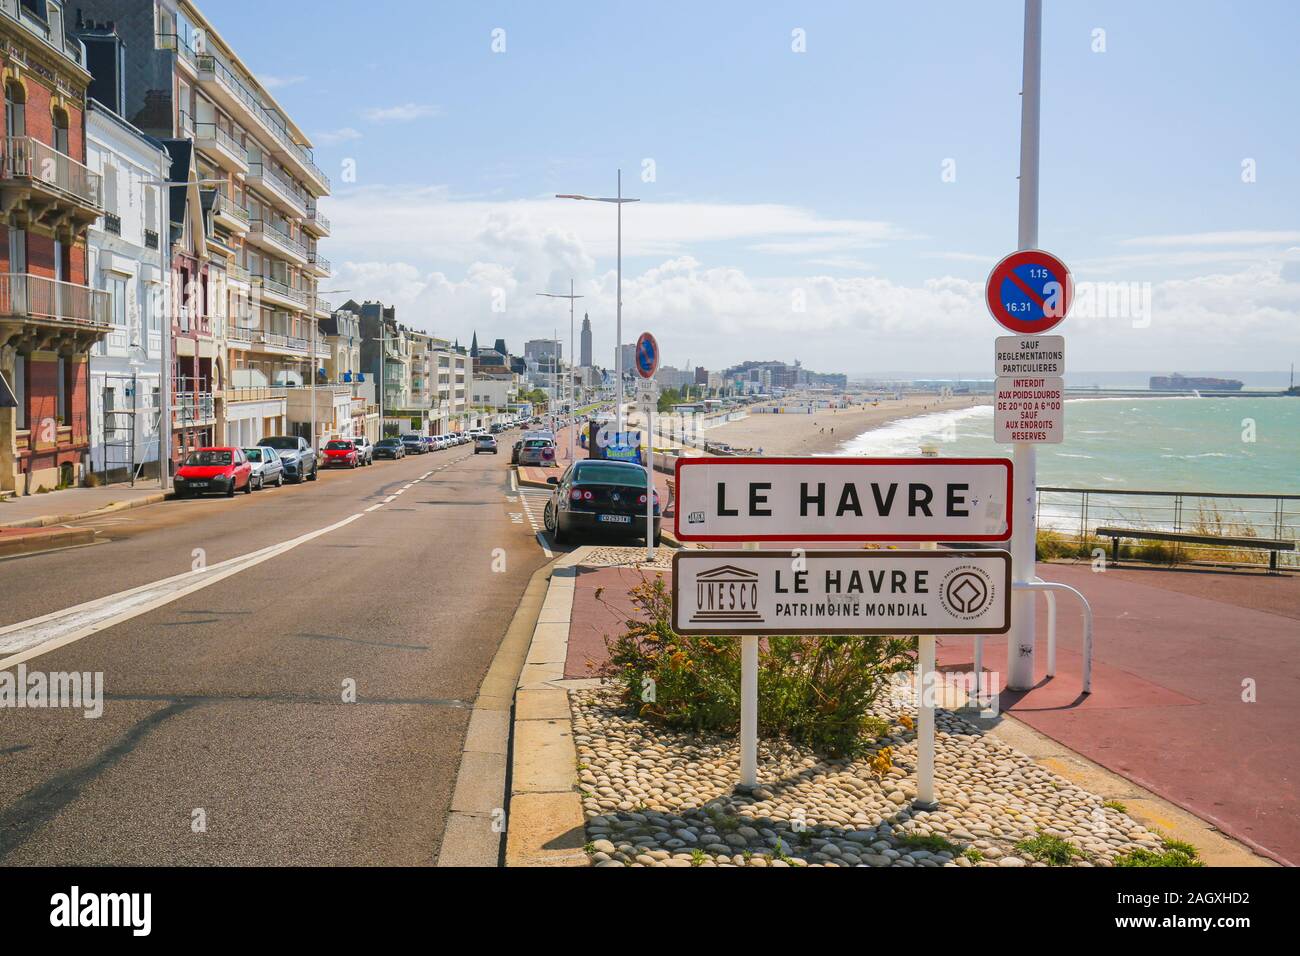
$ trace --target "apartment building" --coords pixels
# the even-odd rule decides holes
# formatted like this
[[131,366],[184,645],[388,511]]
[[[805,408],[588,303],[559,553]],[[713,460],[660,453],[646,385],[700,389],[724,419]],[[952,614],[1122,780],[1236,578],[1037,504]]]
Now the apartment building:
[[87,229],[104,214],[101,177],[85,165],[84,118],[89,74],[82,42],[69,34],[64,3],[53,0],[0,0],[0,71],[3,75],[5,136],[0,165],[0,379],[0,494],[33,492],[78,483],[83,476],[90,446],[89,351],[109,333],[109,295],[87,286]]
[[163,187],[170,170],[170,155],[161,145],[126,122],[114,109],[93,97],[96,92],[113,95],[93,85],[86,115],[87,166],[101,177],[105,213],[89,230],[87,267],[90,284],[110,295],[109,333],[92,347],[90,359],[90,468],[104,483],[158,475],[167,440],[162,420],[163,325],[170,309],[169,263],[163,260],[161,237],[168,233]]
[[199,192],[206,243],[202,260],[176,262],[177,284],[197,291],[175,309],[178,340],[173,373],[177,395],[191,395],[202,412],[212,408],[212,432],[233,439],[283,431],[289,423],[287,391],[306,383],[329,353],[317,323],[331,314],[331,304],[319,295],[319,282],[330,275],[330,264],[318,251],[318,241],[329,235],[329,223],[316,206],[329,191],[330,181],[314,160],[309,140],[195,4],[178,0],[78,0],[84,17],[111,21],[131,52],[125,68],[126,118],[148,134],[192,143],[190,179]]
[[468,428],[472,409],[471,400],[474,383],[472,361],[464,348],[442,339],[435,339],[434,355],[436,364],[437,407],[439,411],[439,433],[462,431]]

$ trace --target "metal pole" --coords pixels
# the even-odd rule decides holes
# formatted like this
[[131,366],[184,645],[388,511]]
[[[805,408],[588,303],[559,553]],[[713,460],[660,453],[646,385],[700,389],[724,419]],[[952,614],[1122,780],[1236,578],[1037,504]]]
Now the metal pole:
[[621,443],[624,430],[623,387],[623,362],[621,324],[621,198],[621,168],[618,172],[617,201],[616,205],[617,211],[616,322],[616,430]]
[[[1036,249],[1038,242],[1040,107],[1042,0],[1026,0],[1025,6],[1018,237],[1018,250]],[[1035,515],[1036,483],[1036,449],[1033,444],[1018,442],[1013,445],[1013,491],[1012,516],[1014,528],[1011,546],[1013,580],[1027,583],[1036,576],[1036,538]],[[1035,606],[1033,592],[1013,590],[1008,650],[1007,687],[1012,690],[1028,690],[1034,683]]]
[[[570,363],[568,376],[569,380],[569,416],[571,420],[574,406],[574,388],[572,370],[572,361],[575,347],[574,336],[574,304],[575,300],[573,279],[571,277],[569,298],[570,304]],[[571,464],[575,458],[574,433],[575,427],[574,422],[570,420],[569,427],[569,459]]]
[[311,310],[307,320],[311,323],[311,333],[309,349],[311,417],[309,429],[310,443],[314,456],[316,453],[316,358],[315,354],[316,346],[316,324],[314,316],[315,308],[315,294],[313,290]]
[[[646,470],[647,476],[646,511],[646,562],[653,562],[655,555],[653,528],[653,511],[655,494],[654,469],[654,447],[653,443],[655,410],[653,392],[647,392],[646,416],[647,444]],[[647,380],[647,386],[652,387],[653,380]]]
[[[160,269],[163,302],[159,303],[159,310],[164,313],[160,318],[160,401],[159,440],[160,489],[165,493],[170,490],[170,468],[173,444],[171,402],[171,342],[173,331],[171,310],[177,305],[170,301],[172,287],[168,256],[171,248],[168,213],[162,211],[170,209],[170,189],[175,187],[167,185],[165,193],[161,191],[157,202]],[[169,155],[164,151],[159,151],[160,169],[168,170]],[[161,201],[165,194],[166,201]]]
[[[932,810],[938,808],[934,789],[936,677],[936,637],[932,634],[921,634],[918,639],[917,698],[918,715],[917,728],[917,796],[913,804],[917,809]],[[918,545],[923,550],[937,550],[938,545],[932,541]]]

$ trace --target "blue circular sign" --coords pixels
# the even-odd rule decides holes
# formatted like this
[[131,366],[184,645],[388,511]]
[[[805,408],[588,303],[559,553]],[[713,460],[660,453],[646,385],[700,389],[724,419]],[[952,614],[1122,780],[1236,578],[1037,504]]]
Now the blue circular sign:
[[644,332],[638,339],[635,351],[635,363],[638,374],[643,378],[652,378],[657,368],[659,360],[659,352],[656,340],[650,333]]

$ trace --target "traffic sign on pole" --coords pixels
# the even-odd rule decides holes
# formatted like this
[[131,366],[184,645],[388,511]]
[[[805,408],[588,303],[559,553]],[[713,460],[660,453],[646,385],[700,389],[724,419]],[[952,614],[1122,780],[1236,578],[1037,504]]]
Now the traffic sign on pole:
[[682,541],[1005,541],[1011,534],[1012,464],[1006,458],[827,458],[679,458],[676,463],[675,535]]
[[1065,338],[1059,335],[1039,336],[1000,336],[995,339],[995,377],[1044,376],[1064,376]]
[[644,332],[638,339],[635,350],[635,364],[638,374],[643,378],[648,379],[653,377],[659,362],[659,352],[656,339],[650,332]]
[[1062,443],[1064,433],[1064,380],[1061,376],[1023,377],[1000,377],[996,379],[994,441],[1001,443],[1019,442]]
[[1049,331],[1065,318],[1072,304],[1073,286],[1071,274],[1062,261],[1042,250],[1029,248],[1006,256],[994,267],[987,280],[986,299],[989,310],[996,321],[1009,331],[1024,335],[1033,335]]
[[1011,568],[1009,552],[996,550],[809,550],[794,561],[787,551],[680,550],[674,554],[672,591],[673,629],[678,634],[727,635],[784,634],[840,635],[925,634],[1000,634],[1010,628]]

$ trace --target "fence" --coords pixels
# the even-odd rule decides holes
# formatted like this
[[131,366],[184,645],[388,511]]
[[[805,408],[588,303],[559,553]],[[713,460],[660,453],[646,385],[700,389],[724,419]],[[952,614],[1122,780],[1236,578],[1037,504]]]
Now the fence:
[[[1037,501],[1036,526],[1085,542],[1098,526],[1117,525],[1130,528],[1290,540],[1300,539],[1300,494],[1239,493],[1229,494],[1212,492],[1039,487]],[[1198,551],[1220,552],[1223,560],[1239,559],[1238,548],[1197,546]],[[1281,552],[1279,562],[1282,566],[1300,567],[1300,556],[1295,552]],[[1260,551],[1258,561],[1265,564],[1267,557]]]

